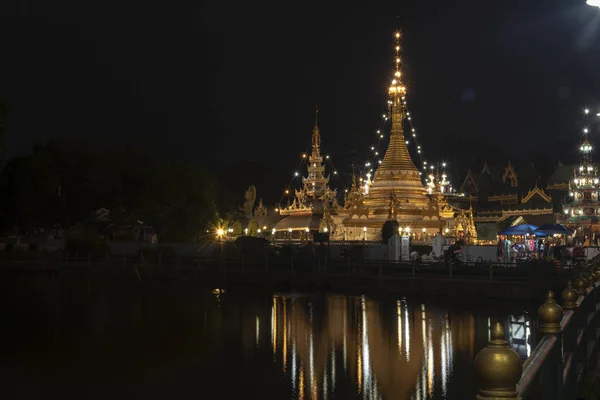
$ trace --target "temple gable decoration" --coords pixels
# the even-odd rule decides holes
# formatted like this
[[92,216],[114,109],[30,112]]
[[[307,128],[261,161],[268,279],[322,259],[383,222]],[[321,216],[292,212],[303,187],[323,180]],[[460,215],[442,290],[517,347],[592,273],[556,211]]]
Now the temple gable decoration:
[[518,185],[518,181],[517,174],[510,160],[505,170],[503,176],[503,182],[505,183],[509,182],[512,187],[517,187]]
[[461,191],[464,192],[468,192],[475,193],[479,192],[479,190],[475,181],[475,179],[472,172],[470,168],[469,169],[461,187]]

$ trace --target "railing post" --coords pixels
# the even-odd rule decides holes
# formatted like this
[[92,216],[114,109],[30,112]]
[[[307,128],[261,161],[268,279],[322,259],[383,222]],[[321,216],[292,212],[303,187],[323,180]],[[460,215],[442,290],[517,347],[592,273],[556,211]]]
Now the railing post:
[[492,281],[493,279],[493,264],[491,263],[489,263],[489,280]]
[[453,272],[453,264],[452,260],[450,260],[449,265],[449,279],[452,280]]
[[587,343],[586,339],[588,304],[587,290],[588,282],[584,277],[582,273],[575,283],[575,286],[579,296],[585,296],[575,316],[576,320],[577,330],[582,329],[584,333],[582,344],[577,350],[577,362],[583,364],[586,368],[588,364]]
[[91,269],[92,260],[92,256],[91,252],[89,253],[88,254],[88,265]]
[[[562,361],[561,346],[558,345],[553,347],[547,358],[542,366],[542,383],[543,399],[554,400],[562,399]],[[547,300],[538,310],[540,324],[540,333],[545,336],[558,338],[558,343],[560,343],[562,330],[561,326],[561,322],[564,315],[563,309],[555,302],[553,291],[548,291]]]
[[79,263],[78,262],[78,252],[76,252],[75,255],[75,264]]
[[265,258],[265,270],[267,274],[269,271],[268,257],[268,253],[267,251]]
[[508,400],[520,400],[516,390],[516,386],[521,377],[522,371],[522,364],[519,355],[509,345],[504,339],[506,335],[501,324],[497,322],[491,332],[491,339],[487,347],[483,348],[477,355],[475,359],[475,370],[480,380],[481,385],[476,398],[479,400],[495,400],[499,399]]
[[[576,353],[577,345],[577,331],[578,326],[577,315],[574,315],[566,330],[562,335],[562,358],[564,367],[569,366],[563,389],[563,400],[575,400],[577,396],[577,357]],[[575,313],[577,309],[577,302],[579,295],[572,285],[572,281],[569,281],[566,288],[561,293],[563,311]]]
[[244,254],[242,254],[241,257],[241,270],[243,274],[244,271]]
[[416,266],[413,262],[411,265],[412,273],[412,277],[413,279],[416,278]]
[[58,265],[60,265],[61,261],[61,252],[60,249],[57,253],[58,257]]
[[161,267],[162,265],[162,253],[160,252],[158,252],[158,266]]

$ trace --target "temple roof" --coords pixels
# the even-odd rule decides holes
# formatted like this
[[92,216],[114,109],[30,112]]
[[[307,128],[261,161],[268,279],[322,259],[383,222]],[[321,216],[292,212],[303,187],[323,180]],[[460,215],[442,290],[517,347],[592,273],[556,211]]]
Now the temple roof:
[[520,192],[525,195],[527,190],[534,188],[537,185],[541,184],[541,178],[533,164],[515,165],[510,160],[506,166],[490,166],[486,161],[478,174],[471,168],[467,173],[461,187],[462,192],[475,192],[490,195],[496,195],[517,194]]
[[571,164],[567,165],[559,164],[554,171],[550,176],[548,180],[548,185],[557,184],[568,183],[573,177],[573,173],[575,165]]

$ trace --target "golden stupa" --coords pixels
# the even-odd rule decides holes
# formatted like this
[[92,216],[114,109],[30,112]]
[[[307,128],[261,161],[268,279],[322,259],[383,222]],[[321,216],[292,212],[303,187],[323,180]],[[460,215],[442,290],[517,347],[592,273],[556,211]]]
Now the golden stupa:
[[404,133],[404,120],[407,115],[405,103],[406,87],[402,80],[400,52],[400,33],[395,33],[395,67],[389,91],[389,100],[391,119],[391,128],[389,144],[383,159],[374,174],[373,181],[368,181],[362,188],[355,180],[347,197],[344,208],[334,218],[338,227],[337,238],[349,240],[379,240],[383,224],[389,220],[395,220],[403,230],[419,239],[426,240],[439,232],[454,228],[454,218],[455,212],[446,200],[438,174],[430,177],[432,182],[428,188],[422,183],[421,174],[415,165],[407,149]]

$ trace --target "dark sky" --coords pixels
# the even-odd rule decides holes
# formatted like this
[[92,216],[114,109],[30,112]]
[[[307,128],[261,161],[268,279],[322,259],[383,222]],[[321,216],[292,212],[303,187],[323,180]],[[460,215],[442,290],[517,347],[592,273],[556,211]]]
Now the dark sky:
[[573,151],[570,140],[579,140],[579,113],[584,104],[600,109],[600,10],[585,6],[585,0],[425,1],[399,1],[367,8],[365,2],[330,4],[326,2],[210,2],[86,0],[9,0],[0,2],[0,96],[11,104],[5,141],[9,156],[28,151],[33,143],[54,136],[73,136],[100,143],[135,143],[168,158],[196,162],[214,169],[250,160],[276,167],[282,176],[291,176],[302,152],[309,146],[315,106],[318,102],[323,144],[339,170],[348,164],[353,140],[364,160],[379,128],[386,101],[385,94],[392,70],[392,32],[399,24],[403,31],[403,55],[409,105],[427,159],[443,159],[455,164],[480,163],[484,157],[494,160],[544,155],[557,160],[556,148]]

